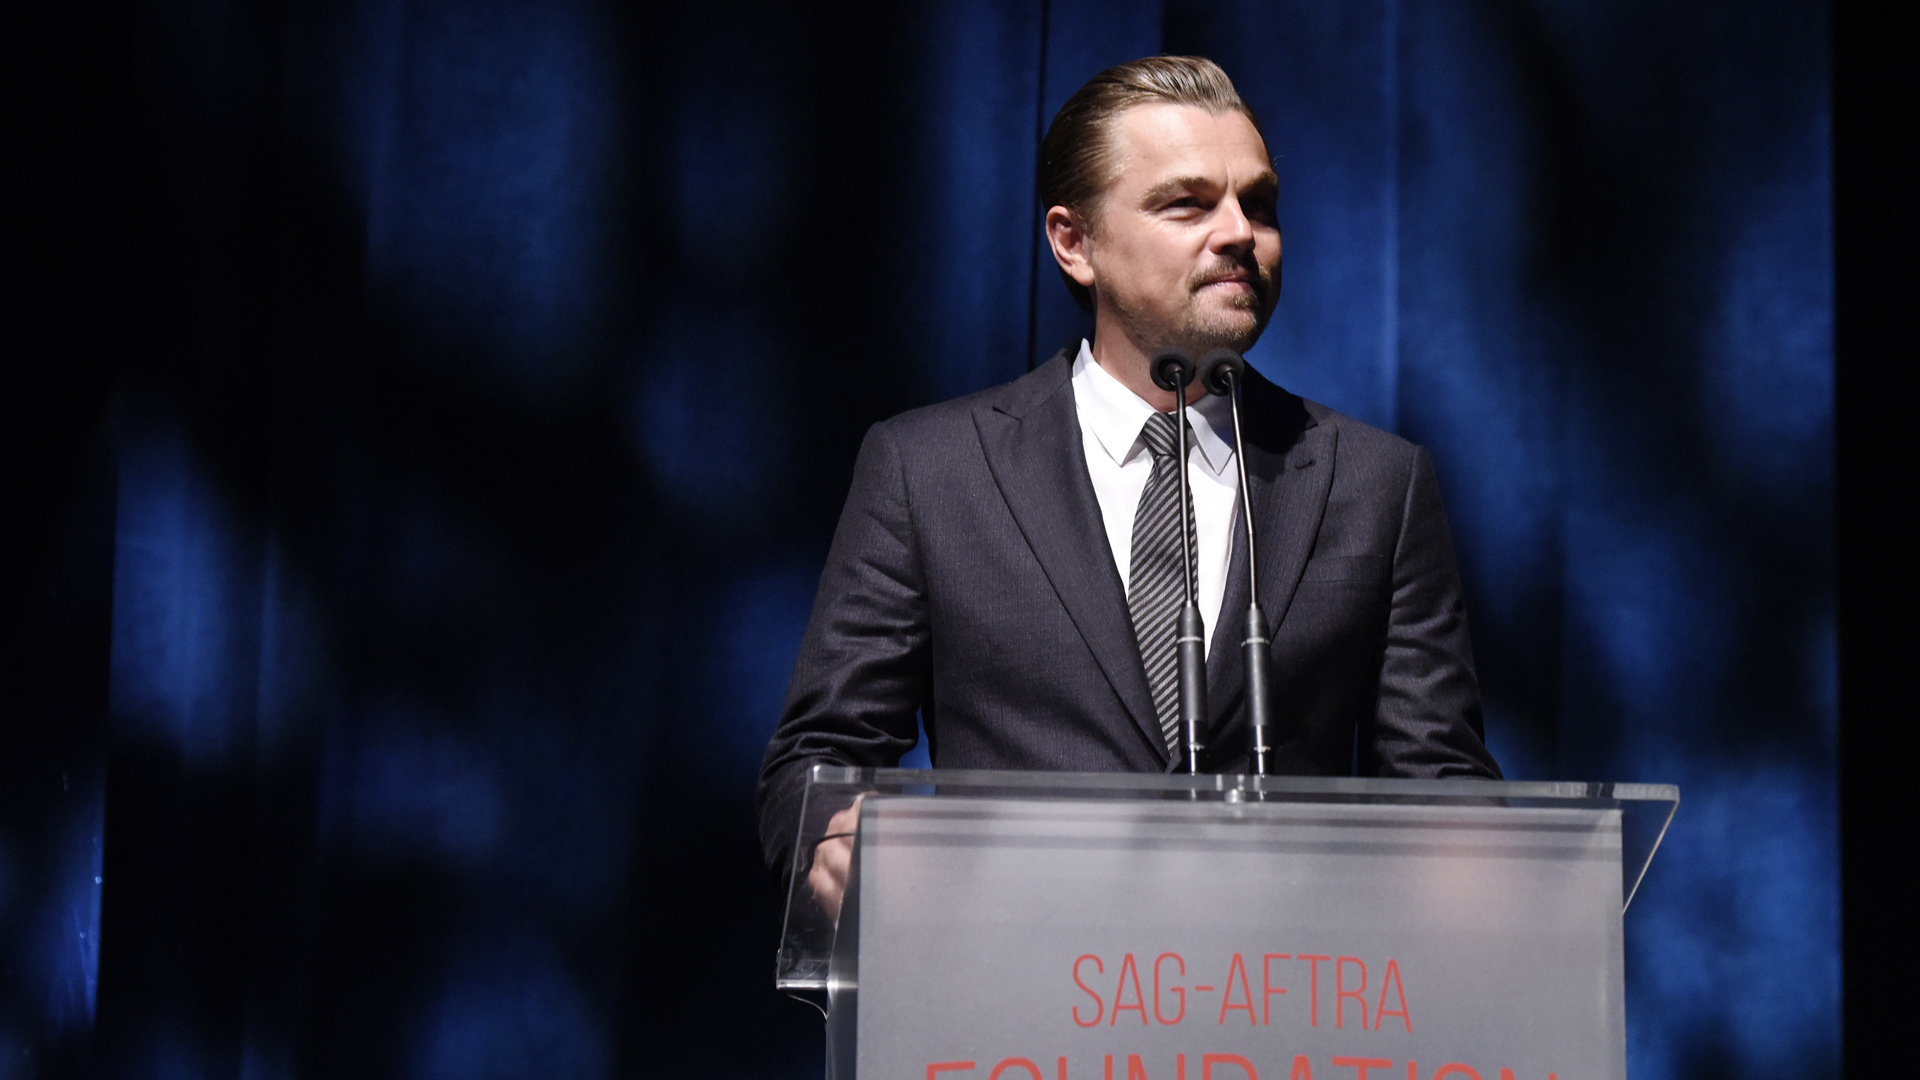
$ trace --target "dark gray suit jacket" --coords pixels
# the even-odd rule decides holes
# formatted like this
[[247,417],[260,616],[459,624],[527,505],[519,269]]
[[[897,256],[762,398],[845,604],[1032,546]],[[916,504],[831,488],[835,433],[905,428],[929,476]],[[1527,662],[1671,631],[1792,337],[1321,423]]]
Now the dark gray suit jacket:
[[[806,769],[815,762],[892,766],[916,741],[916,711],[924,716],[933,763],[942,768],[1162,771],[1170,767],[1085,458],[1070,381],[1071,359],[1065,352],[1023,378],[981,393],[904,414],[874,426],[864,440],[780,721],[765,756],[758,791],[762,840],[772,867],[788,866]],[[1241,404],[1246,458],[1258,546],[1260,599],[1272,626],[1279,771],[1294,775],[1499,776],[1483,740],[1480,702],[1452,543],[1427,453],[1409,442],[1297,397],[1250,371]],[[1239,771],[1246,760],[1242,649],[1247,601],[1245,529],[1238,527],[1218,626],[1210,628],[1208,772]]]

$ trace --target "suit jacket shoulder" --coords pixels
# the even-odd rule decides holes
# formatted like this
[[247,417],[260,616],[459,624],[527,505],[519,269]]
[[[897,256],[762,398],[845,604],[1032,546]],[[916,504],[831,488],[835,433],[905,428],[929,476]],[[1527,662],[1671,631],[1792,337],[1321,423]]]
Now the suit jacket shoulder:
[[977,441],[975,415],[984,409],[1019,419],[1057,395],[1071,395],[1070,382],[1072,360],[1063,352],[1030,372],[1012,381],[956,398],[908,410],[880,422],[874,426],[905,445],[948,446],[955,442]]

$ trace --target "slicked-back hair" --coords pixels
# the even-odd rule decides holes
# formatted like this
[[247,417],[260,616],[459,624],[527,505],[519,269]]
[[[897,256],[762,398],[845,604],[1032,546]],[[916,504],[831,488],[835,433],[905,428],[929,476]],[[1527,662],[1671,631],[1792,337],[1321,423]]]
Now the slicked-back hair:
[[[1208,58],[1184,56],[1154,56],[1120,64],[1102,71],[1069,98],[1054,118],[1041,144],[1037,187],[1043,211],[1054,206],[1065,206],[1090,228],[1096,227],[1099,199],[1118,171],[1113,148],[1113,127],[1121,112],[1146,103],[1195,106],[1213,113],[1240,112],[1259,130],[1259,121],[1250,107],[1241,99],[1225,72]],[[1093,311],[1092,292],[1060,271],[1063,280],[1082,310]]]

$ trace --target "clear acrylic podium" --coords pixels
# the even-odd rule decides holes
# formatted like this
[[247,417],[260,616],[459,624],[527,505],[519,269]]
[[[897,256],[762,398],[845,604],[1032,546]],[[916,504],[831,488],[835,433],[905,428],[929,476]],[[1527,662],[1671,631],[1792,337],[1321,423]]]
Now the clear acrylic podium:
[[[887,770],[816,766],[805,798],[776,977],[779,988],[817,1003],[827,1015],[827,1075],[834,1080],[1450,1080],[1622,1080],[1624,1073],[1622,917],[1679,801],[1675,787],[1656,785]],[[831,816],[862,797],[852,876],[837,922],[822,911],[805,882],[813,848]]]

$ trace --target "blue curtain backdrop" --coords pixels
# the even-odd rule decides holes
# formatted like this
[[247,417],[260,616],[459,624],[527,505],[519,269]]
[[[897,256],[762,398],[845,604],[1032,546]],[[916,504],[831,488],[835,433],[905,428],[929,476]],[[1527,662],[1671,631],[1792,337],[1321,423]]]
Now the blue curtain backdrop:
[[594,0],[153,0],[99,31],[113,87],[109,196],[75,216],[99,232],[99,300],[71,328],[115,390],[110,418],[55,525],[29,644],[9,657],[15,730],[55,730],[7,798],[23,822],[0,833],[0,1076],[444,1078],[818,1075],[819,1017],[770,988],[780,900],[759,861],[750,797],[861,433],[875,419],[1017,376],[1083,329],[1039,241],[1032,178],[1037,137],[1067,94],[1104,65],[1163,50],[1217,58],[1261,116],[1282,178],[1287,290],[1252,362],[1275,381],[1431,448],[1459,540],[1495,750],[1512,778],[1673,781],[1685,801],[1627,924],[1629,1067],[1635,1078],[1839,1076],[1840,956],[1833,507],[1833,288],[1827,8],[1815,0],[1432,0],[1428,2],[945,0],[884,10],[776,4],[647,8]]

